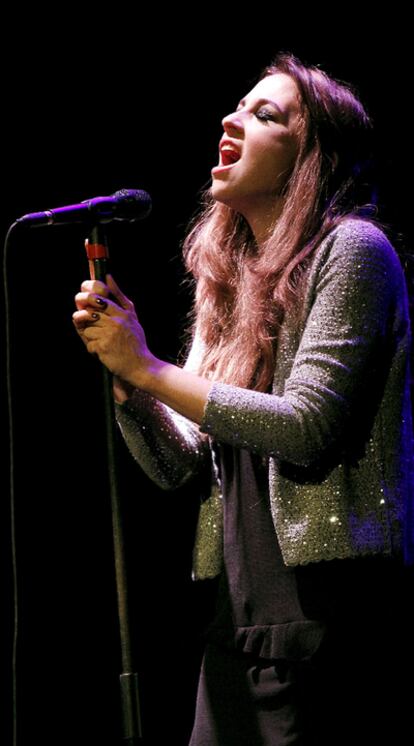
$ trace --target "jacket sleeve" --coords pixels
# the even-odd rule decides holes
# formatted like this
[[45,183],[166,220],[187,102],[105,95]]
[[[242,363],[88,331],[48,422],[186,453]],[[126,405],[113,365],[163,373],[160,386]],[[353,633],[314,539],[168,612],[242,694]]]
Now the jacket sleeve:
[[[200,432],[198,425],[179,414],[147,393],[136,389],[131,397],[123,404],[115,404],[116,416],[121,433],[131,454],[147,475],[162,489],[169,490],[178,488],[199,472],[205,463],[209,451],[208,438]],[[187,370],[196,372],[201,352],[201,345],[198,335],[196,335],[184,367]]]
[[[298,347],[281,395],[263,393],[215,382],[210,390],[200,429],[219,441],[250,449],[305,468],[317,462],[330,449],[343,438],[351,417],[377,384],[377,376],[383,376],[386,355],[392,338],[408,333],[404,310],[405,284],[399,260],[384,233],[370,223],[352,221],[351,226],[343,227],[321,245],[310,274],[307,316]],[[399,305],[401,322],[397,321]]]

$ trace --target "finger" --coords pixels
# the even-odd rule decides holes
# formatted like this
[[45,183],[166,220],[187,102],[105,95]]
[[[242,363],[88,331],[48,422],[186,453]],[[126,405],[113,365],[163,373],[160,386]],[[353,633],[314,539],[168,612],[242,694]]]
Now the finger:
[[75,299],[75,304],[76,306],[79,311],[84,309],[88,307],[90,304],[89,300],[90,296],[89,292],[80,292],[75,295],[74,301]]
[[87,280],[81,283],[81,291],[88,293],[94,293],[101,296],[108,297],[110,293],[110,291],[105,283],[95,280]]
[[73,313],[72,318],[73,322],[75,326],[79,331],[83,331],[89,326],[95,324],[100,321],[100,314],[94,311],[90,311],[86,309],[82,310],[79,310]]
[[131,301],[124,294],[119,287],[111,275],[107,274],[106,277],[107,285],[109,289],[111,294],[117,301],[121,307],[125,309],[129,309],[133,305]]
[[94,308],[98,308],[101,310],[105,310],[108,305],[108,301],[100,296],[93,293],[84,292],[76,293],[75,299],[75,303],[78,310],[82,310],[90,307]]
[[98,355],[99,350],[99,346],[98,342],[94,340],[89,340],[91,341],[86,341],[86,347],[88,352],[92,354],[96,354]]
[[92,354],[97,354],[99,349],[99,343],[98,339],[94,338],[90,338],[90,329],[88,328],[83,332],[78,331],[79,336],[84,344],[88,352]]

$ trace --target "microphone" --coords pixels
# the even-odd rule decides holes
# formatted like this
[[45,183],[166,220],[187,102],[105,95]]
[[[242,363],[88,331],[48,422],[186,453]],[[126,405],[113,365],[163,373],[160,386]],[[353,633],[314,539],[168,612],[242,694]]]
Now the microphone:
[[29,213],[17,219],[17,223],[25,224],[31,227],[47,225],[63,225],[73,223],[86,223],[93,224],[106,223],[116,220],[133,222],[147,217],[151,210],[152,204],[149,194],[142,190],[122,189],[107,197],[97,197],[75,204],[39,212]]

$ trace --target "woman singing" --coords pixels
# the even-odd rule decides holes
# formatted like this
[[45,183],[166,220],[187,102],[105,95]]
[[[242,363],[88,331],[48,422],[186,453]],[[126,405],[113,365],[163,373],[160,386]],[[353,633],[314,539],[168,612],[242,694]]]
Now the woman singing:
[[183,367],[160,360],[151,353],[133,306],[109,275],[106,284],[86,280],[76,298],[75,326],[86,346],[113,373],[117,418],[127,446],[149,476],[163,489],[174,489],[205,472],[212,492],[202,498],[194,552],[194,578],[217,578],[217,611],[207,630],[191,746],[318,745],[401,743],[398,661],[402,655],[400,572],[413,558],[413,460],[409,376],[410,328],[406,285],[400,261],[383,228],[373,218],[370,176],[371,121],[351,87],[285,53],[279,54],[223,123],[218,164],[212,170],[212,181],[183,244],[185,265],[195,283],[194,312],[190,349]]

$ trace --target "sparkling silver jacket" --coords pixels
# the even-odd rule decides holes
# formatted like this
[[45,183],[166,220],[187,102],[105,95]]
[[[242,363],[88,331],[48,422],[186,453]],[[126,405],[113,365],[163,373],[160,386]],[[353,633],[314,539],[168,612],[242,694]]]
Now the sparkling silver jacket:
[[[211,442],[223,442],[268,456],[270,503],[275,530],[286,566],[373,553],[414,555],[413,521],[414,481],[409,365],[410,329],[406,285],[400,261],[384,233],[368,221],[351,218],[343,222],[326,237],[316,251],[308,279],[301,324],[286,319],[279,338],[272,393],[262,393],[214,381],[209,394],[200,427],[139,390],[123,406],[117,406],[118,422],[129,449],[148,475],[163,489],[174,489],[187,481],[211,455]],[[220,501],[215,487],[211,500],[203,505],[195,550],[195,577],[208,577],[219,571],[221,546]],[[185,368],[196,371],[201,350],[200,341],[195,338]]]

